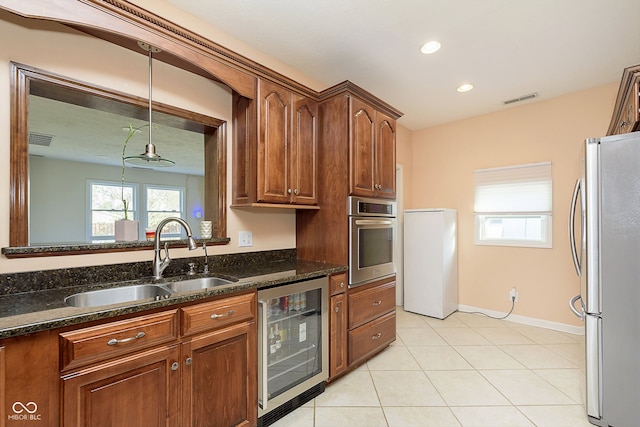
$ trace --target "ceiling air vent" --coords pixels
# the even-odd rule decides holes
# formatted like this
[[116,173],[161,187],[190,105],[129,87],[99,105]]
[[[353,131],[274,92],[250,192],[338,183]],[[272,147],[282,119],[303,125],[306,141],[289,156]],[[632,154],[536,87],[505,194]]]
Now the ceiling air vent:
[[44,134],[33,133],[29,133],[29,144],[31,145],[35,145],[39,146],[48,147],[52,144],[53,136]]
[[521,96],[520,97],[504,101],[503,103],[506,105],[531,99],[537,98],[539,93],[535,92],[533,93]]

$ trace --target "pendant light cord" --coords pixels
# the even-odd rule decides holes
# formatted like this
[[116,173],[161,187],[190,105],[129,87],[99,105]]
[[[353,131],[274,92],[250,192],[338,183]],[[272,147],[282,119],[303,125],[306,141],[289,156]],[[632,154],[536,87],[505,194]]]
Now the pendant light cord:
[[148,50],[149,62],[149,125],[148,129],[149,133],[149,141],[148,139],[149,144],[152,144],[152,51],[153,49],[150,45]]

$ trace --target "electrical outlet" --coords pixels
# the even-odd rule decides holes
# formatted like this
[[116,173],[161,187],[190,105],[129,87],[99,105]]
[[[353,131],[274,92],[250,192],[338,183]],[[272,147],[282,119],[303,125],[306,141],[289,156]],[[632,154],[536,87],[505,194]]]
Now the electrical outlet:
[[515,287],[514,287],[510,290],[509,295],[509,301],[512,302],[510,301],[518,302],[518,293]]
[[250,231],[239,231],[238,244],[239,247],[249,247],[253,246],[252,239],[252,232]]

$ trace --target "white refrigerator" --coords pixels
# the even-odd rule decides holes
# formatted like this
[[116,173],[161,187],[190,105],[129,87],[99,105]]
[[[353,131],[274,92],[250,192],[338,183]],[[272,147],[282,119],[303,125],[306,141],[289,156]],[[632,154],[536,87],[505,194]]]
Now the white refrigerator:
[[445,318],[458,308],[456,231],[457,211],[453,209],[413,209],[404,211],[404,310],[441,319]]

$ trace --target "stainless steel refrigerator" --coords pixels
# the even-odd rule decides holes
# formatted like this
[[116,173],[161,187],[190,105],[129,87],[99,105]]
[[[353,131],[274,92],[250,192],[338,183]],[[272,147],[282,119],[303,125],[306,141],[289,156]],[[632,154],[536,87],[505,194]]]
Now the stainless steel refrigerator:
[[570,300],[570,307],[585,323],[586,409],[591,423],[601,426],[634,426],[640,424],[640,132],[585,140],[582,161],[582,177],[577,181],[571,204],[569,231],[574,264],[581,281],[580,293]]

